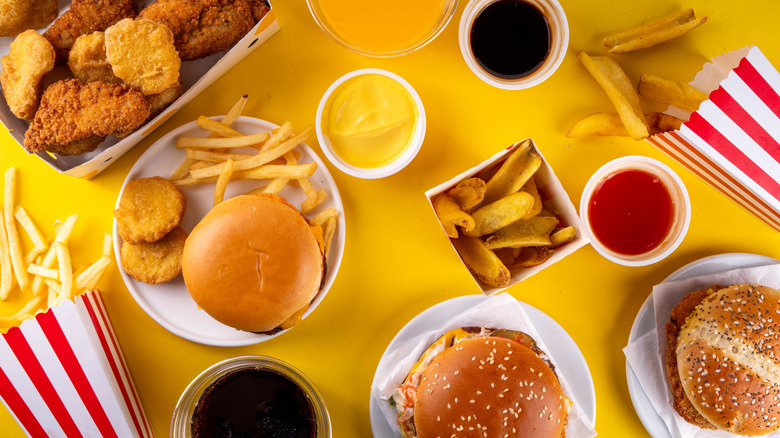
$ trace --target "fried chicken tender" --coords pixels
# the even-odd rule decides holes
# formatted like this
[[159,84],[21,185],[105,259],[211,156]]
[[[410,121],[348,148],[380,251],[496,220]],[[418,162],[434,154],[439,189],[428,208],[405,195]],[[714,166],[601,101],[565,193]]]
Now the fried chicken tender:
[[67,62],[69,51],[79,36],[98,31],[103,31],[112,25],[125,18],[136,16],[136,6],[134,0],[73,0],[71,8],[54,21],[44,35],[52,44],[56,52],[58,65]]
[[114,216],[117,221],[117,227],[120,237],[126,242],[137,244],[145,242],[153,242],[159,240],[177,226],[183,217],[186,210],[186,200],[180,189],[168,180],[158,176],[147,178],[140,178],[129,182],[125,187],[121,196],[118,207],[114,212]]
[[86,34],[78,37],[74,43],[69,53],[68,66],[75,77],[83,82],[100,81],[111,83],[122,83],[122,79],[118,78],[113,72],[112,67],[106,56],[104,32],[97,31],[90,34]]
[[160,93],[145,96],[149,106],[149,120],[155,117],[165,110],[168,106],[178,99],[185,91],[183,83],[179,80],[177,83]]
[[92,136],[105,136],[113,134],[121,138],[127,136],[144,123],[149,113],[148,105],[142,93],[136,89],[124,84],[112,84],[100,81],[85,83],[75,79],[66,79],[51,84],[44,92],[38,109],[25,135],[24,146],[31,153],[50,149]]
[[49,42],[34,30],[30,29],[19,34],[10,45],[9,54],[0,59],[2,70],[0,74],[0,84],[6,100],[12,113],[22,119],[29,120],[33,119],[41,98],[44,75],[54,68],[54,50]]
[[174,34],[176,47],[182,60],[199,59],[220,51],[227,50],[251,30],[255,23],[270,10],[263,0],[158,0],[140,11],[139,17],[149,19],[164,24],[170,28]]
[[4,37],[15,36],[26,30],[43,28],[52,22],[58,15],[58,0],[0,0],[0,37]]
[[121,248],[121,260],[123,268],[135,280],[150,284],[156,284],[172,280],[181,273],[181,263],[185,240],[187,236],[185,231],[180,227],[176,227],[160,240],[149,243],[132,244],[124,242]]
[[134,20],[129,18],[122,20],[105,30],[105,42],[106,56],[113,69],[114,74],[128,84],[140,89],[145,95],[161,93],[178,82],[181,61],[175,48],[173,34],[167,26],[151,20],[143,19]]
[[106,138],[105,136],[91,135],[83,139],[77,140],[62,145],[58,144],[51,144],[47,151],[61,155],[77,155],[95,150]]

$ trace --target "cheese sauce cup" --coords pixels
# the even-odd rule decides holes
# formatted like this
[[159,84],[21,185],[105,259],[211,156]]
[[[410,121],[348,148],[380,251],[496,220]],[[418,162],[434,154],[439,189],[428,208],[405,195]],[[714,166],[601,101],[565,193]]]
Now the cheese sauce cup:
[[681,243],[690,224],[691,208],[688,193],[681,179],[666,165],[649,157],[637,156],[627,156],[608,162],[594,173],[584,188],[580,205],[580,216],[593,248],[607,259],[624,266],[644,266],[660,261],[673,252]]
[[329,87],[320,101],[316,117],[316,132],[319,143],[328,160],[343,172],[356,177],[370,179],[386,177],[399,171],[412,161],[420,149],[424,139],[426,127],[426,117],[421,99],[409,83],[396,74],[381,69],[361,69],[342,76]]

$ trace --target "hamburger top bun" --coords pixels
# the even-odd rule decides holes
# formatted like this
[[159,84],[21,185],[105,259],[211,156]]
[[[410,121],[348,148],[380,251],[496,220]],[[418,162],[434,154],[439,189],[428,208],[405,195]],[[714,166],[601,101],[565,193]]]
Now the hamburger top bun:
[[677,353],[679,374],[686,395],[701,415],[717,428],[742,435],[764,435],[780,428],[780,348],[780,292],[768,287],[751,284],[738,284],[720,290],[704,299],[686,320],[680,332]]
[[243,195],[224,201],[213,208],[197,225],[186,240],[182,260],[182,272],[187,289],[196,303],[216,320],[238,329],[253,332],[265,332],[274,329],[309,303],[319,291],[323,279],[324,261],[320,246],[306,219],[297,209],[282,198],[274,195]]
[[521,436],[540,438],[561,438],[566,420],[568,401],[564,396],[557,378],[552,370],[535,352],[515,341],[498,337],[481,337],[462,341],[437,356],[422,374],[414,415],[418,438],[450,437],[453,433],[458,436],[486,436],[490,437]]

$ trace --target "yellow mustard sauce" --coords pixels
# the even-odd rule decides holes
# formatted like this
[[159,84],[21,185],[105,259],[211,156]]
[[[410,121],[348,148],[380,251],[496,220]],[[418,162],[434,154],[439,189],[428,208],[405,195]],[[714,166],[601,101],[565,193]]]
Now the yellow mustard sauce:
[[322,124],[323,131],[330,141],[333,149],[340,158],[353,166],[365,168],[376,168],[388,164],[400,156],[410,146],[419,114],[412,95],[399,83],[393,79],[379,74],[367,74],[350,78],[336,88],[326,103]]

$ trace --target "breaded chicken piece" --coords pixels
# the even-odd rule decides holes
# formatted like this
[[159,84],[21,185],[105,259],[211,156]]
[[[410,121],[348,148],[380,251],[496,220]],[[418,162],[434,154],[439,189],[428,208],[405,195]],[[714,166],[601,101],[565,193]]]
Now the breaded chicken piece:
[[186,199],[180,189],[166,178],[156,177],[141,178],[130,181],[125,187],[120,198],[119,205],[113,214],[117,222],[117,232],[126,243],[139,244],[145,242],[155,242],[167,234],[181,222],[186,210]]
[[139,90],[123,84],[112,84],[99,81],[85,83],[75,79],[67,79],[53,83],[45,90],[38,110],[25,135],[24,146],[28,151],[37,152],[84,139],[92,135],[103,136],[113,134],[120,138],[128,135],[144,123],[149,113],[147,101]]
[[59,12],[57,0],[0,0],[0,37],[14,36],[28,29],[37,29],[42,28],[50,24],[57,16]]
[[113,73],[112,67],[106,56],[104,32],[97,31],[92,33],[83,35],[77,38],[70,51],[68,61],[68,66],[75,77],[83,82],[89,82],[98,80],[111,83],[122,83],[122,80]]
[[7,103],[12,113],[22,119],[29,120],[33,118],[38,107],[41,96],[44,75],[54,68],[54,50],[49,42],[34,30],[30,29],[19,34],[10,45],[9,54],[0,59],[2,70],[0,74],[0,84]]
[[169,27],[174,34],[176,47],[182,60],[190,60],[202,58],[217,52],[228,49],[250,31],[256,22],[256,16],[262,17],[267,11],[265,3],[261,0],[158,0],[140,11],[139,17],[159,22]]
[[121,259],[122,265],[126,272],[137,281],[152,284],[157,284],[171,280],[180,274],[182,269],[182,256],[187,234],[181,227],[176,227],[161,239],[156,242],[135,244],[124,242],[121,248]]
[[58,65],[67,62],[69,51],[79,36],[98,31],[103,31],[122,19],[136,16],[136,6],[134,0],[74,0],[71,4],[71,8],[56,19],[44,35],[52,44],[56,52]]
[[145,96],[149,106],[149,120],[155,117],[165,110],[168,106],[178,99],[184,92],[184,84],[179,80],[177,83],[160,93]]

